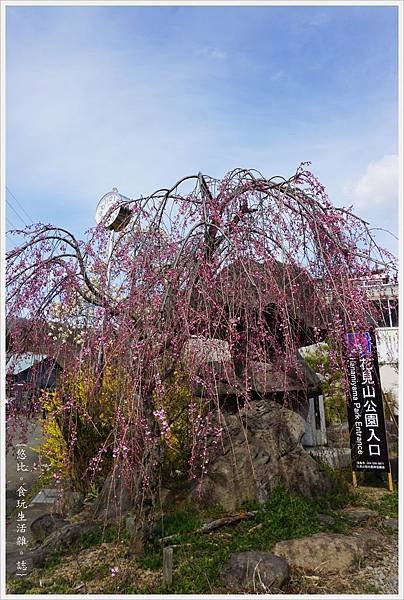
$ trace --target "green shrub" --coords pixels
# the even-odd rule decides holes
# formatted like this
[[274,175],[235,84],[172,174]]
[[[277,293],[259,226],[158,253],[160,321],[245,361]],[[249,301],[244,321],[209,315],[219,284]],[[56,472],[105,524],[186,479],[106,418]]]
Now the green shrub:
[[[94,494],[101,486],[112,464],[112,453],[110,449],[102,455],[101,469],[94,478],[88,469],[92,460],[103,446],[113,430],[115,424],[116,402],[120,397],[124,380],[123,374],[107,366],[104,370],[101,383],[97,385],[96,376],[93,370],[82,370],[78,372],[66,372],[55,394],[49,395],[44,405],[47,415],[44,425],[44,441],[41,448],[41,455],[51,464],[51,469],[65,479],[69,479],[69,485],[85,494]],[[63,405],[67,399],[74,401],[67,410]],[[72,436],[76,438],[73,443]]]

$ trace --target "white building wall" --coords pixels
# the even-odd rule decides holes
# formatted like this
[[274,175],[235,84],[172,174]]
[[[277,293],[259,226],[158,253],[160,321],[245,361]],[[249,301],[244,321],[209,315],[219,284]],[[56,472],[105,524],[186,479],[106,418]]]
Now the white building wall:
[[[392,402],[391,408],[395,415],[398,415],[399,397],[399,336],[398,327],[392,327],[390,328],[376,328],[376,336],[381,384],[382,390],[390,395]],[[385,417],[389,418],[388,413]]]
[[399,359],[399,336],[398,327],[381,327],[376,329],[376,336],[379,364],[385,364],[398,365]]

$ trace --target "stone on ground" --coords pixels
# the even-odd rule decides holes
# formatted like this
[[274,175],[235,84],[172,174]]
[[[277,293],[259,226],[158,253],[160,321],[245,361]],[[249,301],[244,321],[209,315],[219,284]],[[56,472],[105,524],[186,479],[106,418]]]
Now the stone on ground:
[[290,571],[288,563],[284,559],[267,552],[249,551],[247,552],[241,552],[232,554],[222,569],[221,574],[221,578],[228,588],[246,591],[251,591],[262,593],[275,589],[280,589],[289,579]]
[[337,511],[340,516],[351,525],[356,525],[364,523],[372,522],[376,522],[380,518],[378,513],[375,511],[367,508],[361,507],[350,507]]
[[31,559],[34,567],[42,567],[50,556],[59,551],[66,551],[80,541],[84,534],[97,530],[98,526],[96,523],[79,523],[77,524],[69,524],[65,525],[60,529],[53,531],[44,541],[41,546],[35,549],[27,555],[27,558]]
[[398,521],[398,519],[394,518],[387,518],[382,520],[381,524],[383,528],[388,529],[392,531],[398,531],[399,526]]
[[54,513],[46,513],[37,518],[32,522],[30,527],[32,535],[34,541],[39,542],[43,542],[50,534],[68,524],[68,523],[60,514]]
[[335,524],[335,519],[333,516],[325,514],[318,514],[317,519],[318,520],[320,524],[327,526],[331,526]]
[[356,564],[365,556],[366,550],[366,543],[363,538],[332,533],[320,533],[310,536],[298,539],[293,539],[277,543],[273,549],[274,554],[283,558],[288,562],[291,568],[298,568],[312,573],[323,574],[342,572],[348,570]]

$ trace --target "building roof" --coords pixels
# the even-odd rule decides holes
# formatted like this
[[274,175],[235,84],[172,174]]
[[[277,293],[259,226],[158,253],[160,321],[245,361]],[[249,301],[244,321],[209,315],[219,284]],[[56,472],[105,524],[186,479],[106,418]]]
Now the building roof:
[[6,361],[6,372],[10,374],[16,375],[30,368],[35,364],[41,362],[47,358],[47,355],[39,354],[27,353],[19,355],[9,355]]

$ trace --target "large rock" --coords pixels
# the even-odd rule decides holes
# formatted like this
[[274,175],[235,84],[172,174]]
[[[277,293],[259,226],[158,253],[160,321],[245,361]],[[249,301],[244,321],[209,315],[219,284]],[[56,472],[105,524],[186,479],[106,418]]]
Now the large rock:
[[289,564],[284,559],[267,552],[249,551],[245,552],[234,553],[225,564],[221,572],[221,578],[228,588],[244,591],[252,591],[262,593],[275,589],[280,589],[284,583],[288,581],[290,574]]
[[74,545],[79,543],[84,534],[96,531],[99,527],[99,525],[95,523],[79,523],[77,524],[69,524],[65,525],[60,529],[53,531],[44,541],[41,546],[31,552],[28,556],[32,561],[33,567],[41,567],[45,564],[46,560],[55,554],[55,552],[62,552],[66,551]]
[[321,495],[331,488],[330,480],[317,463],[302,447],[301,440],[305,430],[305,420],[296,413],[286,409],[274,402],[260,400],[251,402],[250,407],[243,408],[240,413],[223,415],[223,446],[208,467],[208,472],[194,490],[192,496],[193,500],[203,506],[218,504],[228,511],[236,510],[243,504],[250,501],[258,501],[262,503],[268,500],[275,489],[281,485],[287,490],[307,496]]
[[80,541],[84,534],[98,530],[100,524],[94,523],[78,523],[76,524],[68,524],[64,526],[59,530],[55,531],[45,539],[41,547],[44,548],[49,548],[53,551],[58,550],[65,550]]
[[33,539],[36,542],[43,542],[49,535],[55,531],[60,529],[69,523],[59,514],[53,513],[47,513],[42,515],[36,519],[32,522],[30,527]]
[[365,555],[367,543],[362,537],[349,536],[331,533],[319,533],[311,536],[298,539],[293,539],[277,543],[272,550],[274,554],[283,558],[287,561],[292,569],[297,568],[308,572],[325,574],[343,572],[348,570],[359,562]]

